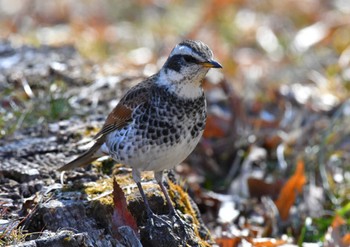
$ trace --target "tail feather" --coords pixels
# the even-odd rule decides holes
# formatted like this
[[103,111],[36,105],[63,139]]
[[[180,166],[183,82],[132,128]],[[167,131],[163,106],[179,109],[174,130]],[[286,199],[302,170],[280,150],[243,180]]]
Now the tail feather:
[[63,171],[73,169],[78,167],[82,167],[88,165],[95,160],[101,156],[98,151],[101,146],[101,143],[97,142],[88,150],[80,156],[75,159],[72,161],[59,168],[58,171]]

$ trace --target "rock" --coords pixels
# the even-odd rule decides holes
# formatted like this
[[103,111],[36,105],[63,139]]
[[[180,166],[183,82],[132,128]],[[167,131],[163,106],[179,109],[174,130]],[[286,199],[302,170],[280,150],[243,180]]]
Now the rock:
[[[74,247],[94,247],[93,243],[89,242],[88,235],[85,233],[79,233],[75,234],[70,231],[62,230],[64,231],[52,232],[48,231],[44,231],[40,237],[38,239],[25,242],[26,243],[19,243],[8,247],[44,247],[48,246],[53,247],[61,247],[65,246]],[[106,247],[113,246],[111,245],[106,245]]]
[[118,241],[116,247],[142,247],[140,241],[133,230],[130,227],[126,226],[122,226],[118,228],[118,231],[121,236],[122,236],[122,240]]
[[[115,246],[116,242],[110,234],[108,234],[108,226],[102,225],[93,218],[89,211],[89,207],[86,207],[86,201],[82,200],[82,195],[79,193],[64,193],[64,197],[49,200],[43,203],[38,204],[37,208],[24,223],[25,229],[30,232],[39,232],[44,229],[53,233],[58,232],[63,229],[65,229],[72,235],[76,233],[81,233],[84,237],[84,241],[90,245],[87,246]],[[55,246],[68,246],[57,243]],[[45,246],[51,246],[50,244]]]

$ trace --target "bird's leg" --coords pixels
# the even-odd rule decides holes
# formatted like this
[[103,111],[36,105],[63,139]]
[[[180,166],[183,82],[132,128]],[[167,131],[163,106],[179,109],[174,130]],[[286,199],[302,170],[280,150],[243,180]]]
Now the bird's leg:
[[180,233],[182,238],[186,243],[186,230],[184,221],[181,218],[176,211],[173,205],[166,188],[165,187],[163,183],[163,173],[162,171],[160,172],[155,172],[155,178],[159,185],[166,199],[169,209],[169,214],[173,220],[173,217],[175,218],[175,222],[172,223],[178,222],[181,233],[180,231]]
[[160,172],[155,172],[155,178],[159,185],[166,199],[169,209],[169,214],[175,216],[177,214],[171,200],[166,188],[165,187],[163,183],[163,173],[162,171]]
[[154,214],[149,205],[148,199],[147,198],[142,187],[141,182],[136,182],[138,188],[145,205],[145,209],[148,217],[151,218]]
[[152,224],[153,226],[155,221],[159,221],[169,226],[170,226],[169,223],[164,220],[155,214],[150,207],[148,200],[145,194],[141,184],[141,176],[140,171],[136,170],[138,169],[134,169],[132,170],[132,174],[134,181],[135,181],[140,193],[142,198],[145,205],[145,209],[148,217],[148,219],[152,221]]

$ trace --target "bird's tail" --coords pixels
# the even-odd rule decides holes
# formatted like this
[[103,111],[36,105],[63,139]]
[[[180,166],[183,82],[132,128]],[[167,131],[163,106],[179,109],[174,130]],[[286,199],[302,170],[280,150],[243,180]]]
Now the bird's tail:
[[92,147],[80,156],[78,157],[72,161],[59,168],[58,171],[63,171],[73,169],[78,167],[82,167],[88,165],[92,162],[98,158],[102,156],[100,151],[99,150],[101,146],[101,143],[97,142],[92,146]]

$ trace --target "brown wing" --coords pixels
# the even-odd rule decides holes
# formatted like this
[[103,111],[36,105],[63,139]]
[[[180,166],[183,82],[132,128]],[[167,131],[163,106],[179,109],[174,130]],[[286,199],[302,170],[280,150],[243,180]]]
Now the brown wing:
[[153,76],[130,89],[108,116],[100,132],[97,133],[95,137],[95,144],[91,148],[81,155],[72,161],[58,169],[60,171],[69,170],[78,167],[86,166],[99,157],[100,157],[99,150],[101,146],[104,142],[107,135],[108,134],[113,131],[121,128],[129,123],[132,119],[132,113],[135,108],[139,105],[143,103],[147,102],[150,97],[150,93],[152,89]]
[[120,101],[119,103],[112,111],[108,116],[101,130],[96,134],[95,139],[100,139],[104,140],[107,134],[113,131],[121,128],[128,124],[132,119],[132,113],[135,108],[139,105],[148,101],[150,97],[150,93],[152,86],[154,77],[150,77],[129,90]]
[[124,105],[120,104],[118,104],[112,111],[108,116],[101,130],[95,135],[94,139],[104,139],[104,137],[108,134],[113,131],[121,128],[125,126],[131,119],[132,113],[132,109]]

